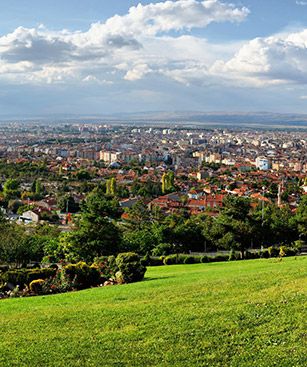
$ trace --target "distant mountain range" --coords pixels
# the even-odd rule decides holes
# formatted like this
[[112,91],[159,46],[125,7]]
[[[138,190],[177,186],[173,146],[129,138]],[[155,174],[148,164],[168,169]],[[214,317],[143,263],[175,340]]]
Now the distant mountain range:
[[158,123],[156,124],[189,125],[204,125],[210,127],[225,127],[278,128],[300,128],[307,129],[307,114],[302,114],[290,113],[286,114],[282,113],[256,112],[242,113],[244,112],[201,112],[197,111],[179,112],[162,112],[148,112],[126,113],[121,113],[101,115],[68,115],[30,116],[1,116],[0,120],[5,121],[39,121],[68,122],[78,122],[82,121],[90,123],[100,122],[105,123],[149,124]]

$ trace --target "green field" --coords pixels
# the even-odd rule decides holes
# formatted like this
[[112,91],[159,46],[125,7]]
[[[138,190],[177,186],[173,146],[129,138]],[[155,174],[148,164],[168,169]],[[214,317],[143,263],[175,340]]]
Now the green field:
[[306,322],[307,257],[243,261],[239,262],[165,266],[148,269],[145,281],[134,284],[99,288],[59,295],[6,300],[0,301],[0,366],[35,367],[58,366],[224,366],[290,367],[307,365],[306,337],[307,333]]

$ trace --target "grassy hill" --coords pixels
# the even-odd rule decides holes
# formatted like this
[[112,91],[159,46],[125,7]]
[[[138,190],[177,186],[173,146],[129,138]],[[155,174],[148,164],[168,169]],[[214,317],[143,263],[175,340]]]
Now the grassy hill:
[[134,284],[93,289],[60,295],[6,300],[0,301],[0,366],[25,366],[30,367],[63,366],[224,366],[290,367],[306,365],[306,317],[307,257],[294,258],[238,262],[167,266],[148,269],[145,281]]

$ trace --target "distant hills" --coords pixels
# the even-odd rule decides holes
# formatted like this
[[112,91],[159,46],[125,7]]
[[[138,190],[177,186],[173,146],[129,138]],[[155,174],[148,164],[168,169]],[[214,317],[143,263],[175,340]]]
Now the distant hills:
[[262,128],[296,128],[307,129],[307,114],[286,113],[252,112],[247,113],[239,112],[206,112],[194,111],[172,112],[155,111],[151,112],[122,113],[99,115],[74,115],[70,114],[41,116],[1,116],[0,120],[5,121],[32,121],[42,122],[46,121],[55,122],[80,122],[95,123],[99,122],[104,123],[148,124],[177,125],[216,127],[239,127]]

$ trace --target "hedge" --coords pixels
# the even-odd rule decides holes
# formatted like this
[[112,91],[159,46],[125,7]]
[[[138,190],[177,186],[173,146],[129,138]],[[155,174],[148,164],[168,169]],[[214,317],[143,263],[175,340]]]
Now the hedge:
[[42,279],[44,280],[48,278],[54,277],[56,273],[56,269],[45,268],[43,269],[24,269],[10,270],[0,274],[0,281],[3,283],[11,284],[15,286],[19,285],[20,289],[22,289],[27,286],[34,280]]

